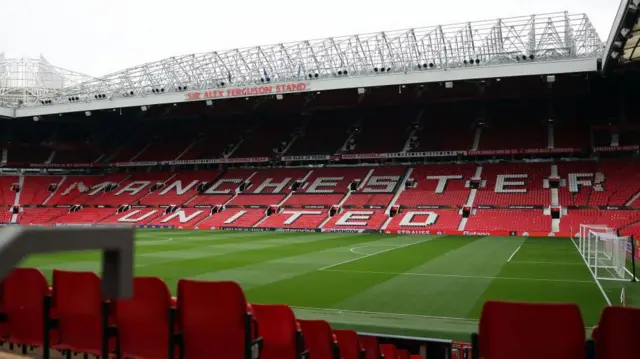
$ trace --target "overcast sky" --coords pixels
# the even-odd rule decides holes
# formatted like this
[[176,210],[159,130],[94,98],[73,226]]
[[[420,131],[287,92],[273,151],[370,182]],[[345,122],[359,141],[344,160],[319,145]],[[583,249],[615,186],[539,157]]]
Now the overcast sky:
[[95,76],[103,75],[143,63],[178,55],[300,40],[399,29],[563,11],[587,14],[596,28],[602,40],[606,41],[620,0],[540,0],[534,1],[512,0],[330,0],[310,1],[288,0],[26,0],[0,0],[0,52],[11,58],[45,56],[53,65]]

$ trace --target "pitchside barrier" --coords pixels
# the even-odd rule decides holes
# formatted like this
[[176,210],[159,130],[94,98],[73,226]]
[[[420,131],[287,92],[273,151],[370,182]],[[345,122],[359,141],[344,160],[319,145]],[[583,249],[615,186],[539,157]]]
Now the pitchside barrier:
[[[279,227],[230,227],[226,226],[216,227],[181,226],[169,225],[132,225],[136,228],[145,229],[195,230],[202,230],[249,231],[304,232],[321,232],[344,233],[374,233],[416,235],[441,235],[464,236],[495,236],[528,237],[560,237],[569,238],[574,237],[574,233],[570,232],[514,231],[499,230],[495,231],[462,231],[455,229],[441,229],[437,230],[421,229],[412,228],[408,229],[391,229],[379,230],[375,229],[335,228],[326,229],[322,228],[301,228]],[[64,224],[59,227],[80,227],[84,228],[109,226],[110,225],[92,224]]]

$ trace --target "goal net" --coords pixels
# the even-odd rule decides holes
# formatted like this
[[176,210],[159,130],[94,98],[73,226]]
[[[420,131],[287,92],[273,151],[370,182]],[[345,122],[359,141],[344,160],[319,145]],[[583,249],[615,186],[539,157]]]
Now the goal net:
[[605,226],[591,225],[580,225],[579,251],[589,269],[597,279],[608,280],[619,280],[624,281],[632,279],[632,273],[626,269],[627,254],[629,242],[629,237],[618,236],[615,230]]

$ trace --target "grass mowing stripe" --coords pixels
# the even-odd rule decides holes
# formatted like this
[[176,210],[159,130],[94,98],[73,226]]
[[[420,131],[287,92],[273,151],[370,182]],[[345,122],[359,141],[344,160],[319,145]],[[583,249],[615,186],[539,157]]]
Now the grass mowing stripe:
[[[411,246],[422,243],[431,239],[427,239],[420,241],[402,245],[377,252],[370,254],[366,254],[361,257],[348,260],[338,263],[326,266],[319,269],[320,270],[324,270],[336,267],[344,264],[349,263],[356,261],[373,256],[385,253],[394,250]],[[353,248],[362,248],[365,246],[361,246],[357,247],[354,247],[349,250],[353,253]]]
[[451,274],[429,273],[396,272],[370,271],[349,270],[331,269],[324,269],[324,271],[349,273],[372,274],[387,274],[399,276],[414,276],[437,277],[466,278],[473,279],[496,280],[505,280],[528,281],[558,282],[575,283],[592,283],[592,281],[574,280],[553,279],[545,278],[536,278],[514,277],[505,277],[495,276],[497,277],[485,276],[457,275]]
[[261,263],[280,258],[290,257],[330,248],[348,246],[354,243],[358,243],[378,240],[378,236],[365,235],[354,237],[341,234],[330,236],[324,234],[315,238],[316,240],[304,243],[295,243],[265,248],[244,250],[212,257],[178,259],[167,263],[153,264],[140,268],[136,268],[136,275],[153,275],[162,277],[173,291],[177,281],[181,278],[191,278],[203,274]]
[[[286,303],[290,305],[313,307],[331,307],[351,297],[366,291],[397,276],[393,274],[388,274],[373,276],[364,276],[352,273],[342,273],[338,275],[334,272],[326,270],[317,270],[312,272],[247,290],[247,298],[256,303]],[[465,241],[437,238],[433,240],[427,240],[412,246],[408,246],[374,256],[370,256],[357,261],[353,261],[344,264],[346,270],[355,265],[356,270],[360,266],[365,269],[369,266],[380,268],[386,267],[391,270],[401,272],[412,268],[452,250],[468,244],[471,239]],[[397,301],[397,293],[388,293],[388,296],[393,296]],[[387,239],[390,245],[396,239]]]

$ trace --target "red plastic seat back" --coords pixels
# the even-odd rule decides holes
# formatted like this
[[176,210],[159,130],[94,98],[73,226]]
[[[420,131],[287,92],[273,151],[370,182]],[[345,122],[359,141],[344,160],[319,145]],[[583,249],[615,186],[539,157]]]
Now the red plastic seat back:
[[410,354],[408,350],[403,350],[403,349],[401,350],[397,350],[398,359],[410,359]]
[[162,358],[167,356],[168,351],[169,321],[169,313],[171,302],[171,295],[165,283],[157,277],[136,277],[133,282],[134,288],[133,297],[127,300],[117,300],[115,308],[115,322],[117,326],[121,352],[124,357]]
[[640,343],[640,308],[605,307],[601,315],[597,330],[594,334],[594,338],[596,343],[596,359],[622,358],[632,358],[640,356],[640,351],[637,344]]
[[263,339],[262,348],[260,354],[260,359],[292,359],[296,358],[297,350],[297,328],[295,316],[291,308],[285,305],[257,305],[252,305],[253,311],[259,326],[260,335]]
[[368,336],[359,336],[360,343],[365,350],[365,359],[380,359],[381,355],[378,341],[376,337]]
[[3,302],[5,312],[8,316],[7,329],[9,333],[9,341],[20,344],[41,345],[42,343],[44,309],[43,305],[44,297],[49,294],[48,285],[47,281],[43,274],[37,269],[27,268],[16,268],[10,274],[6,276],[3,282],[4,290],[4,298]]
[[247,303],[243,291],[236,282],[216,282],[185,280],[179,280],[178,289],[179,327],[183,334],[184,352],[184,359],[208,357],[217,358],[239,359],[244,358],[245,350],[245,334],[247,329],[245,324]]
[[398,356],[397,351],[395,345],[391,344],[381,344],[380,346],[380,350],[385,359],[390,359],[388,358],[394,359],[398,359]]
[[410,359],[423,359],[421,355],[420,355],[414,354],[416,355],[410,355]]
[[333,359],[334,352],[333,349],[333,334],[330,326],[328,322],[321,320],[299,320],[300,325],[304,336],[306,346],[309,351],[310,358],[317,359]]
[[53,291],[56,314],[59,320],[60,347],[88,353],[100,353],[102,340],[102,303],[100,279],[94,272],[78,272],[54,270],[53,275]]
[[487,359],[510,359],[514,358],[523,359],[583,359],[585,355],[585,335],[584,324],[578,306],[573,304],[542,304],[487,301],[484,305],[479,325],[479,349],[480,357]]
[[339,344],[340,352],[342,359],[360,359],[361,347],[357,333],[355,331],[347,330],[334,330],[333,332],[337,338]]

